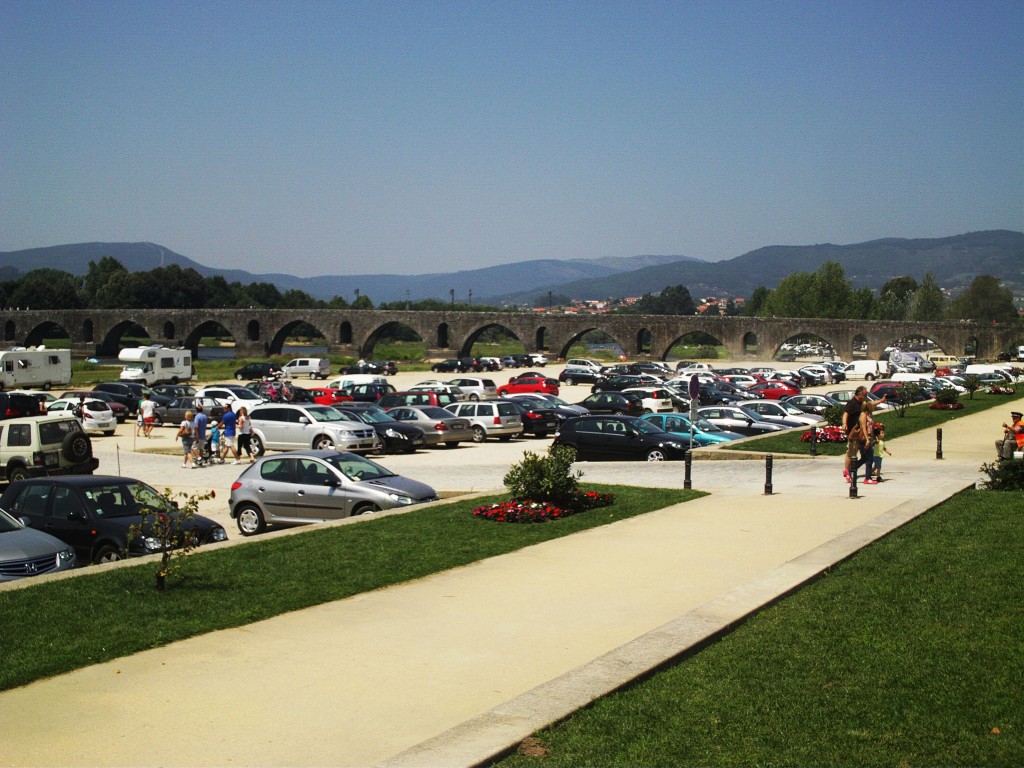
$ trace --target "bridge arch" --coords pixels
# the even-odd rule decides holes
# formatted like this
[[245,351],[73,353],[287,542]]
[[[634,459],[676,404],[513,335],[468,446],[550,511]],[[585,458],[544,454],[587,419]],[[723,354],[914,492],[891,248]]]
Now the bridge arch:
[[[124,345],[122,343],[122,337],[130,331],[134,331],[136,335],[152,340],[152,335],[146,325],[134,319],[124,319],[109,328],[98,345],[100,354],[116,356]],[[140,329],[143,334],[137,334]]]
[[25,346],[37,346],[44,343],[46,339],[66,338],[70,339],[70,335],[67,329],[60,324],[54,321],[44,321],[31,329],[26,335],[24,341]]
[[419,331],[408,324],[399,320],[392,320],[383,323],[374,328],[358,346],[356,351],[359,356],[363,358],[370,358],[374,356],[374,350],[377,344],[390,332],[402,329],[415,336],[416,341],[425,341]]
[[204,337],[230,338],[234,345],[234,353],[237,357],[238,350],[237,339],[232,331],[216,319],[211,318],[195,326],[181,342],[181,346],[191,350],[194,358],[198,358],[200,343]]

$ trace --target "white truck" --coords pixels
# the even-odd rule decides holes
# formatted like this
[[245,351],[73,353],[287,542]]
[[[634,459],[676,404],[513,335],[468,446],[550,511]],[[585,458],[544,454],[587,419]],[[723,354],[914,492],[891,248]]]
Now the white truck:
[[42,346],[26,348],[16,347],[0,352],[0,389],[39,388],[47,390],[54,386],[62,388],[70,384],[72,376],[70,350],[50,350]]
[[167,348],[160,344],[122,349],[117,357],[125,364],[119,378],[123,381],[140,382],[150,386],[160,383],[169,383],[174,384],[192,379],[194,375],[191,350],[182,348]]

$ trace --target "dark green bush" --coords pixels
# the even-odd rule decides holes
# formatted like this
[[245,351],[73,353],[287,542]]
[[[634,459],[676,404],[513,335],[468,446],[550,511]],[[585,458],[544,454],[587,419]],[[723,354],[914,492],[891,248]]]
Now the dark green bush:
[[843,405],[835,405],[826,407],[822,414],[826,423],[830,426],[840,426],[842,422],[842,418],[844,410]]
[[565,446],[550,445],[546,456],[540,456],[532,452],[526,452],[522,461],[514,465],[504,477],[504,483],[513,497],[517,499],[558,504],[569,504],[579,496],[578,480],[582,475],[581,471],[572,472],[572,465],[575,459],[575,449]]
[[955,389],[949,388],[942,388],[937,394],[935,399],[937,403],[946,404],[953,404],[959,402],[959,394]]
[[983,464],[981,470],[990,478],[981,486],[987,490],[1007,491],[1018,490],[1024,490],[1024,460],[1013,459],[999,461],[989,464]]

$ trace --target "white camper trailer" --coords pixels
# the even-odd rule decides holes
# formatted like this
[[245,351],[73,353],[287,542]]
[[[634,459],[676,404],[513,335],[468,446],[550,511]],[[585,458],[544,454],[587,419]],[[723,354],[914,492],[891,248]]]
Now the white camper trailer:
[[0,389],[41,388],[48,391],[53,386],[64,387],[71,383],[71,365],[70,350],[49,350],[41,346],[28,348],[18,347],[0,352]]
[[159,383],[177,383],[190,380],[194,375],[191,350],[182,348],[172,349],[159,344],[149,346],[121,349],[118,358],[125,364],[120,375],[120,380],[139,382],[152,386]]

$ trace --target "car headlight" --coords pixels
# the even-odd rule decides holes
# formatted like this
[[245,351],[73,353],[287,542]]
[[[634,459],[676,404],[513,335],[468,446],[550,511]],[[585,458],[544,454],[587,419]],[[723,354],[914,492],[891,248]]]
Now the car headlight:
[[681,444],[673,441],[665,443],[666,446],[677,450],[682,450],[683,448]]
[[413,503],[413,499],[407,496],[402,495],[395,493],[389,493],[389,498],[397,504],[402,505],[409,505]]
[[224,528],[218,527],[212,531],[210,538],[210,542],[215,542],[226,541],[228,537]]
[[407,439],[406,435],[403,434],[391,428],[388,428],[385,433],[386,436],[392,438]]
[[59,568],[63,564],[71,566],[75,565],[76,557],[74,549],[68,548],[57,553],[56,558],[56,563]]
[[143,538],[142,542],[145,549],[151,552],[162,551],[162,547],[160,539],[152,536],[148,536]]

